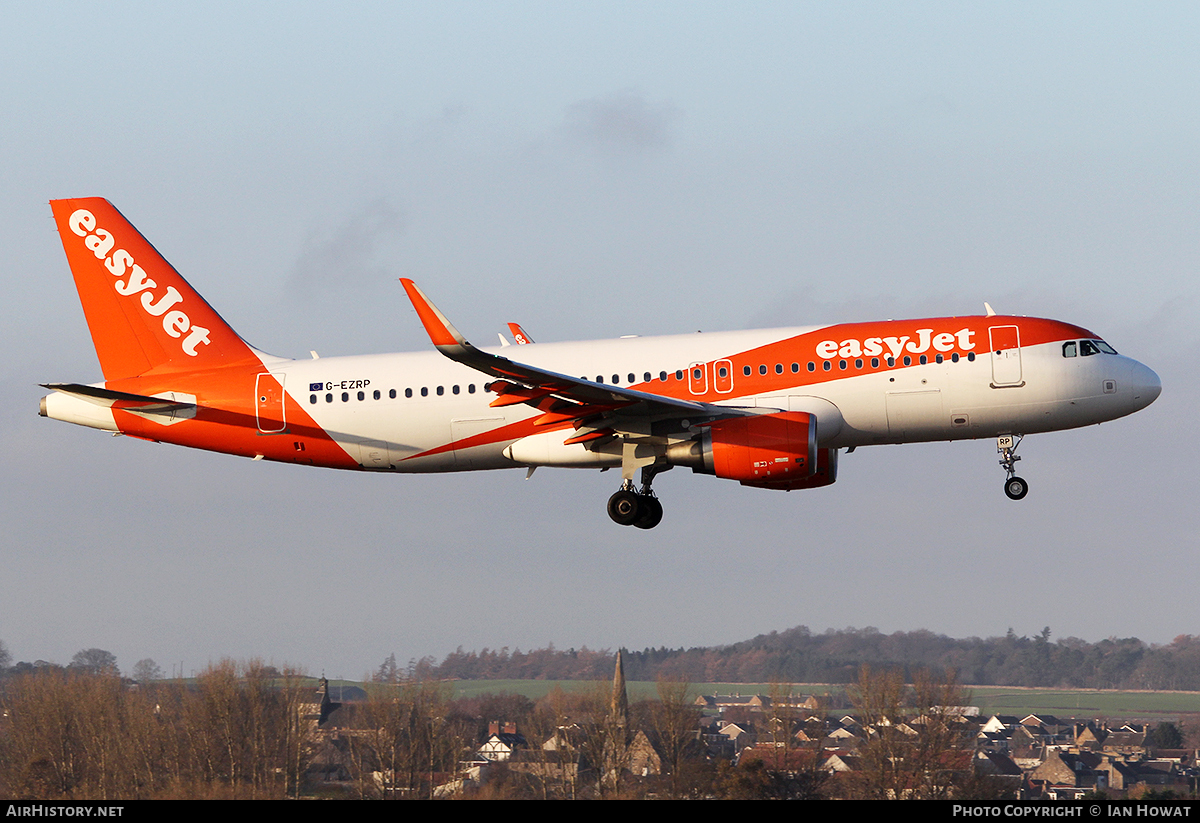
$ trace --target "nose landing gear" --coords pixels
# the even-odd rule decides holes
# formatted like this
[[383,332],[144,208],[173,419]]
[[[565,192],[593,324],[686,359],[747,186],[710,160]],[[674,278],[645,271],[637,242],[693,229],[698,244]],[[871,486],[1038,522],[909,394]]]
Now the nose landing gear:
[[1019,435],[1003,435],[997,438],[997,449],[1001,456],[999,463],[1006,471],[1007,476],[1004,486],[1005,493],[1011,500],[1019,500],[1024,498],[1028,491],[1028,482],[1015,475],[1015,463],[1021,459],[1015,452],[1024,436]]

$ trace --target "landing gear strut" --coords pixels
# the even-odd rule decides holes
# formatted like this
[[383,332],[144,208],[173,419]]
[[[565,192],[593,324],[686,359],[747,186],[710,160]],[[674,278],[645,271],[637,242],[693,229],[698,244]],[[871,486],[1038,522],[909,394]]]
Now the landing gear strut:
[[1028,491],[1028,482],[1015,475],[1015,463],[1021,459],[1015,452],[1024,436],[1019,435],[1003,435],[997,438],[997,448],[1001,456],[1000,465],[1005,469],[1007,476],[1004,486],[1005,493],[1011,500],[1019,500],[1025,497]]
[[641,529],[652,529],[661,522],[663,515],[663,506],[654,494],[651,487],[653,477],[659,472],[649,465],[642,469],[642,485],[640,490],[635,490],[632,481],[626,481],[619,490],[610,497],[607,508],[610,519],[621,525],[632,525]]

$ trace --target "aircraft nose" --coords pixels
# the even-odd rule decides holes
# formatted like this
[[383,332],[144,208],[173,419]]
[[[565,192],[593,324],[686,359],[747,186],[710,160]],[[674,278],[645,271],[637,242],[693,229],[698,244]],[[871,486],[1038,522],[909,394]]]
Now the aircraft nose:
[[1138,361],[1133,361],[1131,371],[1129,384],[1130,384],[1133,400],[1138,410],[1146,407],[1156,400],[1161,392],[1161,382],[1159,376],[1151,369]]

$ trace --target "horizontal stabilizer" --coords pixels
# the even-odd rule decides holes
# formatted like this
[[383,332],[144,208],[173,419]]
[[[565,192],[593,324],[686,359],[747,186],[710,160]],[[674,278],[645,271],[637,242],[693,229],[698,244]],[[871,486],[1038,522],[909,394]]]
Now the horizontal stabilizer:
[[111,390],[94,386],[72,383],[61,383],[57,384],[40,384],[45,388],[76,397],[102,407],[146,413],[155,413],[166,414],[195,408],[195,403],[183,403],[158,397],[141,395]]

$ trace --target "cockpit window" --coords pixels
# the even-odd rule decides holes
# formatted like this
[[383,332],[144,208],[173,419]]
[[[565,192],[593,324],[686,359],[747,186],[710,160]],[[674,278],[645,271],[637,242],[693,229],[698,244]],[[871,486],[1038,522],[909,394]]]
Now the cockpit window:
[[1102,340],[1092,339],[1093,340],[1067,341],[1062,344],[1062,354],[1064,358],[1074,357],[1078,354],[1082,356],[1089,356],[1101,353],[1115,355],[1119,354],[1114,348]]

